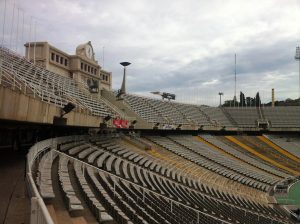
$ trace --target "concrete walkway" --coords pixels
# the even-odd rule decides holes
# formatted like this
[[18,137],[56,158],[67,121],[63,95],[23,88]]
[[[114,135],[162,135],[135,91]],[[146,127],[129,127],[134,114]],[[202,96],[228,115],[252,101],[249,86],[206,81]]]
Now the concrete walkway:
[[0,208],[0,223],[7,224],[19,224],[23,223],[25,224],[29,223],[30,209],[30,202],[27,195],[25,181],[24,177],[25,169],[25,155],[21,155],[11,150],[0,150]]

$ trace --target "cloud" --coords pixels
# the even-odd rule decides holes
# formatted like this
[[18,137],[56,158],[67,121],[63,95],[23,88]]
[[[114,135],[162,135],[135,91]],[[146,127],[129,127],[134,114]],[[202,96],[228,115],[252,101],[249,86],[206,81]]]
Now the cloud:
[[[186,1],[172,0],[160,1],[132,0],[128,1],[114,0],[109,1],[99,0],[82,1],[78,0],[55,0],[49,1],[28,0],[24,1],[16,1],[18,6],[26,12],[25,21],[24,41],[29,41],[29,19],[32,15],[37,23],[37,39],[47,41],[68,53],[73,54],[77,45],[92,40],[98,61],[106,69],[113,72],[113,89],[120,88],[122,77],[122,68],[118,62],[125,61],[133,62],[128,68],[128,91],[147,95],[155,90],[175,92],[179,99],[200,103],[204,98],[211,103],[218,103],[218,91],[224,91],[224,99],[229,99],[233,97],[234,89],[234,54],[237,53],[237,90],[253,95],[256,91],[264,92],[268,101],[270,89],[274,87],[280,97],[289,96],[293,98],[298,97],[298,68],[297,63],[293,58],[295,51],[295,46],[299,45],[299,36],[300,4],[298,0],[290,0],[288,4],[282,0],[248,1],[230,0],[226,1],[218,0],[205,1],[191,0]],[[7,19],[5,30],[6,35],[5,44],[9,43],[10,25],[11,20]],[[12,6],[10,2],[7,15],[12,15]],[[104,45],[104,60],[102,58]]]

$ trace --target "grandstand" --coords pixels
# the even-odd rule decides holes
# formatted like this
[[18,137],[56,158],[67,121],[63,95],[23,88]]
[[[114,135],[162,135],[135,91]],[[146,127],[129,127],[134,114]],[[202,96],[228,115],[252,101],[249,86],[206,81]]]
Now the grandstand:
[[[167,101],[126,93],[119,97],[117,93],[110,90],[107,82],[105,88],[101,88],[101,82],[97,93],[93,92],[87,82],[60,74],[58,70],[44,67],[6,48],[0,47],[0,102],[1,140],[1,147],[16,160],[16,167],[7,164],[1,177],[5,181],[10,180],[10,172],[18,175],[14,188],[7,186],[0,187],[4,202],[1,206],[0,219],[4,223],[83,223],[218,223],[274,223],[299,223],[299,200],[293,200],[298,191],[300,171],[300,139],[298,134],[300,129],[299,106],[281,107],[216,107]],[[26,211],[17,217],[15,206],[17,198],[21,198],[20,211]],[[54,124],[54,117],[65,118],[65,123],[61,126]],[[27,153],[26,158],[22,157],[16,158],[14,152],[19,151]],[[73,111],[64,112],[66,105],[71,104],[75,106]],[[15,191],[19,188],[25,189],[29,193]],[[89,61],[85,56],[77,55],[80,59]],[[21,175],[26,175],[26,182],[22,181]]]

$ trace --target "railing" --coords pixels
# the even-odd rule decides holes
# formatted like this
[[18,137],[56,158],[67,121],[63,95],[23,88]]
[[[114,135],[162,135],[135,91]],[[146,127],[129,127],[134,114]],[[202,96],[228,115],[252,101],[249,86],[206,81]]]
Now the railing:
[[0,85],[7,87],[10,87],[11,89],[20,91],[25,92],[26,86],[21,82],[18,81],[15,76],[12,76],[8,73],[3,70],[1,66],[1,60],[0,62]]
[[27,155],[27,162],[26,173],[27,187],[28,191],[31,198],[30,208],[30,224],[54,224],[54,223],[51,217],[41,196],[40,195],[36,186],[33,179],[31,169],[35,159],[40,153],[48,148],[50,148],[52,144],[52,139],[48,139],[50,140],[45,140],[37,143],[31,147],[28,154]]
[[53,93],[49,91],[47,91],[36,85],[25,80],[23,76],[13,69],[13,65],[12,64],[8,65],[4,65],[1,58],[0,67],[1,70],[0,75],[0,84],[4,86],[9,86],[14,90],[18,90],[23,92],[23,93],[28,95],[26,91],[28,87],[29,88],[34,96],[38,96],[42,101],[50,103],[53,103],[60,107],[64,107],[63,106],[68,103],[62,97],[58,96]]
[[39,156],[43,152],[48,149],[56,149],[58,144],[62,142],[71,140],[75,141],[79,141],[88,138],[84,135],[79,136],[75,135],[76,136],[61,137],[50,139],[45,140],[37,143],[31,147],[27,155],[26,176],[26,183],[29,195],[31,199],[30,208],[31,206],[30,219],[30,224],[54,224],[54,223],[42,198],[40,195],[33,178],[31,171],[35,161]]
[[99,101],[100,100],[105,104],[107,104],[110,108],[114,110],[115,113],[119,114],[121,118],[126,119],[124,120],[132,121],[136,119],[137,118],[128,116],[123,112],[116,106],[109,102],[109,101],[102,97],[99,97]]
[[[200,216],[200,214],[207,216],[223,224],[230,224],[230,222],[225,220],[223,220],[217,217],[212,215],[196,209],[193,207],[189,205],[187,205],[179,201],[170,198],[160,194],[150,189],[137,184],[133,182],[129,181],[124,178],[114,174],[106,171],[106,170],[101,169],[88,163],[71,156],[68,155],[60,151],[56,150],[56,152],[62,156],[64,156],[74,161],[80,162],[85,167],[89,167],[101,172],[105,173],[111,176],[112,176],[118,180],[120,180],[132,185],[133,185],[142,189],[146,192],[150,192],[158,197],[162,197],[163,198],[170,203],[171,207],[171,213],[173,212],[172,209],[173,204],[182,206],[193,211],[197,214],[197,219],[196,223],[201,223]],[[244,210],[245,215],[247,214],[247,210]],[[259,214],[254,214],[258,217],[259,219]],[[145,172],[150,173],[150,170]],[[121,158],[119,158],[123,161],[125,160]]]
[[[67,104],[68,99],[79,108],[86,109],[92,114],[98,116],[105,116],[105,112],[110,113],[110,111],[120,113],[116,108],[111,108],[111,105],[106,102],[99,102],[92,99],[87,84],[81,81],[78,82],[51,72],[40,66],[34,64],[23,57],[8,49],[0,46],[0,55],[3,62],[1,68],[9,73],[16,76],[19,80],[23,82],[38,96],[47,102],[57,104],[61,107]],[[35,74],[31,74],[33,68]],[[57,91],[62,94],[59,95],[55,92]]]

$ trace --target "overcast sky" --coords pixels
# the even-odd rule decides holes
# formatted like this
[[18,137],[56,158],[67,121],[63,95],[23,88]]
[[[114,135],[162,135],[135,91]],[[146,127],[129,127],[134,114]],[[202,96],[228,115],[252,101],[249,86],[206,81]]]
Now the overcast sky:
[[[218,92],[223,91],[225,99],[232,98],[234,93],[234,54],[237,53],[237,95],[241,89],[246,95],[254,96],[258,90],[267,101],[271,96],[271,88],[275,88],[277,98],[298,97],[299,80],[298,65],[294,58],[295,52],[295,47],[300,45],[300,0],[294,0],[225,0],[147,0],[108,0],[87,0],[83,1],[69,0],[15,0],[17,6],[25,12],[25,22],[24,41],[29,41],[29,33],[30,15],[36,23],[36,40],[41,41],[47,41],[51,44],[70,54],[74,54],[77,45],[91,40],[96,52],[96,57],[100,64],[105,69],[113,73],[113,89],[120,88],[122,77],[122,68],[118,62],[127,61],[133,63],[128,68],[128,91],[149,96],[149,91],[168,91],[177,94],[178,100],[197,103],[218,104]],[[11,21],[13,0],[7,0],[5,35],[5,44],[9,45],[11,30],[9,25]],[[4,0],[0,0],[1,4],[1,28],[3,28]],[[16,24],[12,33],[16,35]],[[104,48],[104,66],[103,63],[103,46]],[[34,40],[33,33],[30,41]]]

